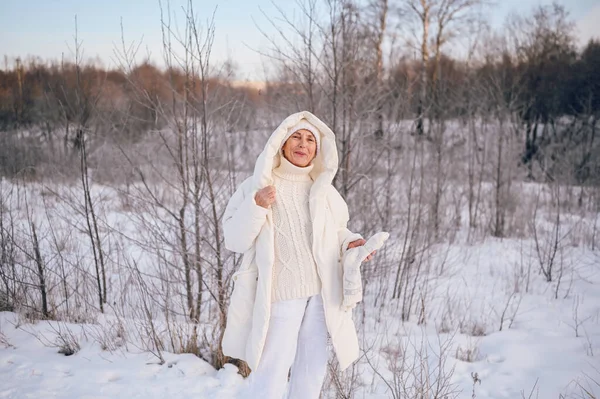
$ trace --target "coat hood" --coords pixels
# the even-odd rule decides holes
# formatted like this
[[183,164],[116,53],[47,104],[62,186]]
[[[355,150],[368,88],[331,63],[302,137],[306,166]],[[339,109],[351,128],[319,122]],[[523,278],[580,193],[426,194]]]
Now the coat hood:
[[272,174],[272,170],[280,165],[280,148],[284,145],[284,140],[289,130],[299,123],[303,119],[314,126],[320,135],[320,150],[313,161],[314,166],[310,174],[317,187],[323,186],[331,183],[337,172],[338,166],[338,156],[335,137],[334,133],[326,124],[313,114],[307,111],[302,111],[289,116],[277,127],[268,140],[263,150],[256,161],[253,176],[254,188],[257,190],[265,187],[273,183]]

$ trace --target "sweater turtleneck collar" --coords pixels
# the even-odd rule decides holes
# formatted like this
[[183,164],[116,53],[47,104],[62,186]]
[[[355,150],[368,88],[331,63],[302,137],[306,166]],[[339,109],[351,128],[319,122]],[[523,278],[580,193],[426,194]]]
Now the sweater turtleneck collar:
[[296,181],[311,181],[312,179],[309,174],[312,170],[314,166],[312,163],[305,167],[299,167],[293,164],[289,161],[283,156],[280,156],[281,161],[279,166],[272,171],[277,176],[285,180]]

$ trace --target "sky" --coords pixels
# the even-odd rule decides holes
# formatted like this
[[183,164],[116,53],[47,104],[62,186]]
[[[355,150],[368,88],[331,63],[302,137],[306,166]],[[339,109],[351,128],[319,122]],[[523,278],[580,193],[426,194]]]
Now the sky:
[[[78,36],[84,50],[84,59],[99,58],[106,67],[116,67],[115,48],[122,47],[121,22],[126,45],[140,43],[138,57],[147,57],[160,64],[162,59],[161,40],[161,3],[156,0],[0,0],[0,55],[9,59],[17,57],[38,56],[45,60],[67,58],[72,58],[74,45],[75,21],[77,16]],[[230,58],[234,59],[237,70],[236,77],[241,80],[261,80],[269,61],[259,52],[267,52],[270,45],[269,39],[278,40],[279,33],[270,25],[269,20],[279,18],[278,6],[291,15],[298,12],[296,0],[194,0],[193,5],[200,22],[206,22],[215,11],[215,37],[213,57],[216,62]],[[580,44],[584,44],[592,37],[600,37],[600,0],[561,0],[576,23]],[[537,5],[551,4],[553,0],[496,0],[494,5],[488,8],[488,19],[493,27],[499,28],[509,13],[527,14]],[[182,25],[182,9],[186,0],[170,0],[170,6],[175,21]],[[160,0],[165,11],[168,0]]]

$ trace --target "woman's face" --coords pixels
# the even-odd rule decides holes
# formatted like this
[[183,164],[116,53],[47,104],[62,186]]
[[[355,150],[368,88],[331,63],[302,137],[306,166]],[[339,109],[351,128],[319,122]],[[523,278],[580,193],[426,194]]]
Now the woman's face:
[[286,159],[296,166],[301,167],[305,167],[309,165],[315,157],[317,145],[316,140],[312,133],[304,128],[295,132],[287,139],[282,148],[283,153]]

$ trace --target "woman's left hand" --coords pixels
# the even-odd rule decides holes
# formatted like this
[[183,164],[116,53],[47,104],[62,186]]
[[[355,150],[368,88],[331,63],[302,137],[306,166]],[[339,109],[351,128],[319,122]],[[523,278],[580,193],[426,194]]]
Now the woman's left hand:
[[[349,243],[347,249],[355,248],[356,247],[363,246],[366,242],[367,241],[363,239],[359,239]],[[376,251],[374,251],[368,255],[365,259],[364,261],[370,261],[373,257],[375,255]]]

